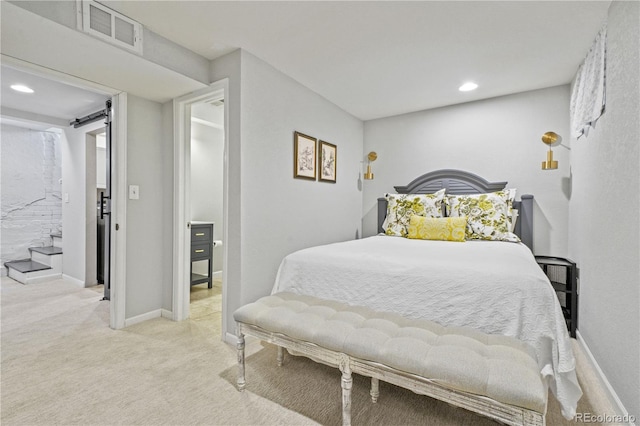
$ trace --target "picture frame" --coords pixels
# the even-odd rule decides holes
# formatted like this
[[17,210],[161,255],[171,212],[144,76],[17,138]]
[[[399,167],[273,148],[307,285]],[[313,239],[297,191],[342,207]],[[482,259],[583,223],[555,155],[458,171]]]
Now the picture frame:
[[337,146],[328,142],[320,140],[319,143],[318,167],[319,175],[319,181],[325,182],[336,183],[337,159]]
[[312,137],[296,131],[294,133],[294,178],[306,179],[315,181],[317,173],[316,154],[316,148],[317,140]]

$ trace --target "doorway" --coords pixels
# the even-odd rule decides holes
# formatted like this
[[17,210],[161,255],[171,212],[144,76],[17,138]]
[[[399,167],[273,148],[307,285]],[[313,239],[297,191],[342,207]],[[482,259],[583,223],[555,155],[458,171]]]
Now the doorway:
[[[112,99],[113,171],[112,182],[113,196],[111,202],[113,223],[111,227],[114,232],[110,251],[112,260],[109,270],[112,277],[112,293],[109,308],[109,326],[114,329],[123,328],[125,324],[126,272],[126,246],[127,110],[127,94],[108,86],[17,59],[3,56],[1,68],[2,74],[2,102],[3,110],[0,119],[22,123],[28,128],[43,129],[54,128],[61,129],[61,151],[62,165],[62,177],[53,181],[59,186],[62,215],[62,236],[54,229],[56,239],[60,237],[68,243],[63,249],[62,277],[80,286],[86,286],[86,219],[89,210],[95,218],[96,204],[87,205],[85,188],[86,176],[86,131],[73,128],[71,124],[74,118],[105,108],[105,100]],[[8,88],[13,83],[19,83],[34,89],[29,93],[18,93]],[[64,139],[69,135],[78,138],[73,145]],[[95,235],[95,219],[91,230]],[[74,235],[71,229],[81,230]],[[70,220],[65,227],[65,217]],[[73,212],[66,216],[65,210]],[[74,251],[72,247],[81,247]]]
[[221,320],[222,268],[223,193],[224,140],[224,99],[217,98],[192,104],[190,110],[190,196],[191,250],[190,269],[191,273],[190,290],[190,319],[215,330],[220,328]]
[[[225,337],[226,322],[224,314],[226,305],[226,284],[225,274],[227,262],[227,246],[225,242],[227,237],[228,191],[228,101],[228,81],[225,79],[207,88],[174,100],[175,135],[174,156],[175,181],[174,248],[173,319],[179,321],[190,317],[192,286],[192,272],[203,276],[207,264],[199,265],[192,261],[192,221],[197,225],[209,223],[213,225],[210,247],[213,255],[209,261],[213,263],[211,282],[212,286],[217,284],[221,286],[220,327],[221,337]],[[194,285],[208,288],[209,282]],[[205,133],[211,136],[200,140]]]
[[[114,329],[125,328],[125,305],[126,215],[126,132],[127,98],[126,92],[112,95],[110,103],[104,103],[104,110],[96,111],[101,117],[95,120],[94,113],[80,118],[80,123],[71,122],[71,126],[64,129],[67,141],[68,157],[68,167],[63,166],[63,232],[68,243],[69,258],[64,267],[69,277],[74,277],[78,284],[85,286],[94,284],[98,281],[97,264],[97,223],[99,214],[96,207],[100,207],[97,178],[98,148],[98,135],[105,133],[105,155],[104,159],[105,177],[103,197],[103,213],[108,213],[109,222],[105,221],[104,255],[111,261],[103,263],[103,274],[110,276],[110,285],[104,287],[102,292],[109,300],[109,326]],[[81,119],[93,116],[94,121],[85,122]],[[104,196],[110,196],[107,202]]]
[[[93,287],[100,285],[103,295],[103,300],[110,300],[111,280],[111,236],[112,160],[112,134],[111,130],[112,100],[107,99],[103,109],[72,121],[73,131],[64,131],[72,138],[85,139],[85,147],[84,204],[85,218],[84,243],[84,286]],[[66,220],[67,229],[75,227],[72,221]],[[73,210],[67,207],[67,211]],[[81,133],[76,136],[77,131]]]

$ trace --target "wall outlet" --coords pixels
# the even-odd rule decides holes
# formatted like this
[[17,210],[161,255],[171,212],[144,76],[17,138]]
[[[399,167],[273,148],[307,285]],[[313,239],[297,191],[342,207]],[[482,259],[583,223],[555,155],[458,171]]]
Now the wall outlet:
[[139,199],[139,186],[137,185],[129,185],[129,199],[133,200],[134,199]]

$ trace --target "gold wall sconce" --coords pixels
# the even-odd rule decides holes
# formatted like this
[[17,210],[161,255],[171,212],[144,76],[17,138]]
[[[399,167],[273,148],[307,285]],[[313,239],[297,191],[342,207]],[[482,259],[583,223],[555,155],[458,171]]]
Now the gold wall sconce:
[[559,135],[550,131],[543,134],[542,138],[542,142],[549,146],[549,150],[547,153],[547,160],[542,162],[542,170],[553,170],[558,168],[558,161],[553,160],[553,152],[551,146],[556,143],[560,139],[561,139]]
[[372,151],[367,156],[367,169],[365,174],[364,175],[364,179],[366,180],[370,180],[374,179],[374,175],[371,170],[371,162],[375,161],[377,158],[377,153]]

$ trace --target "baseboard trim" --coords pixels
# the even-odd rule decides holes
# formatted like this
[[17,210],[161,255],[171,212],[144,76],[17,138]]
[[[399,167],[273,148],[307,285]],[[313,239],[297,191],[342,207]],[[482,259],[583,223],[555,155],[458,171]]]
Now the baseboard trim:
[[41,283],[55,280],[60,279],[62,278],[62,274],[58,273],[52,273],[54,274],[39,276],[37,277],[27,278],[24,284],[26,285],[31,284]]
[[62,274],[62,278],[65,280],[69,281],[76,285],[80,287],[85,287],[85,282],[74,277],[70,276],[66,274]]
[[225,335],[224,341],[229,344],[234,346],[237,345],[237,336],[231,333],[227,332]]
[[172,320],[173,320],[173,312],[165,309],[161,309],[161,317],[166,318]]
[[587,358],[591,364],[607,394],[614,407],[617,411],[616,415],[624,419],[628,419],[632,420],[626,425],[632,426],[636,426],[635,419],[631,419],[629,412],[628,412],[597,362],[585,341],[578,330],[576,332],[576,338]]
[[214,271],[212,275],[212,278],[218,280],[216,279],[220,279],[221,281],[223,272],[222,270],[219,271]]
[[126,319],[124,326],[126,327],[146,321],[151,319],[158,318],[162,316],[162,309],[157,309],[140,315]]

